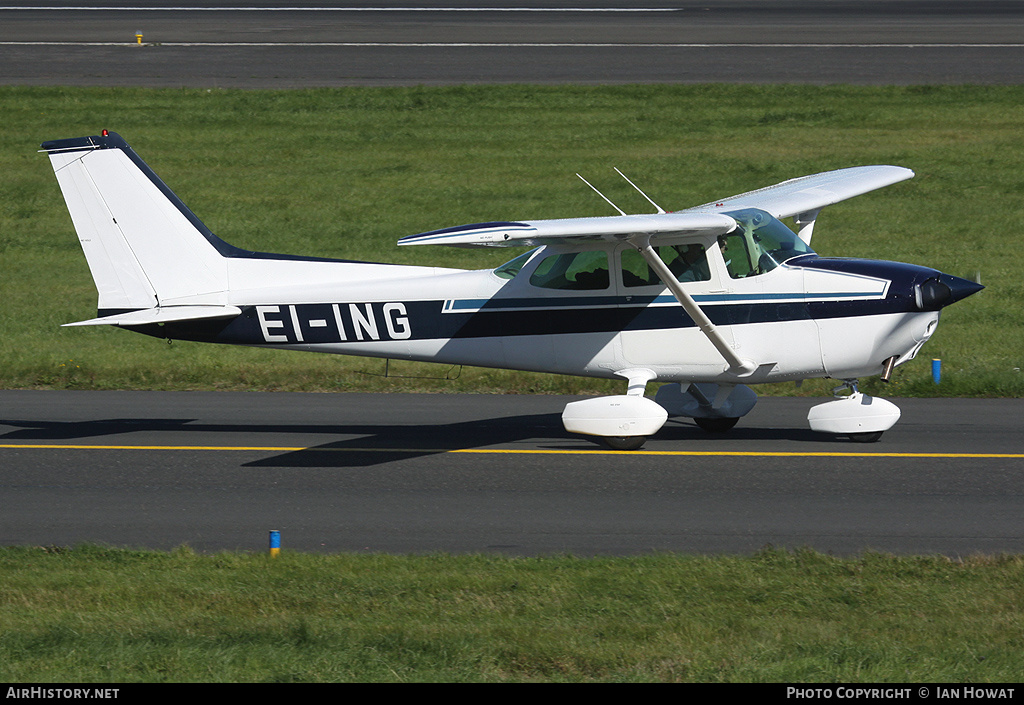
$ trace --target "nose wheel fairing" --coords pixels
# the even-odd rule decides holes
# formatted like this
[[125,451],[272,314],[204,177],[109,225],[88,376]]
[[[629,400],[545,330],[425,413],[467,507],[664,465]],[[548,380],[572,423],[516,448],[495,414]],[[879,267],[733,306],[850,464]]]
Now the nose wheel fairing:
[[[838,398],[812,407],[808,414],[808,421],[811,429],[818,432],[846,436],[855,441],[864,442],[877,441],[883,432],[891,428],[899,420],[901,413],[898,407],[887,400],[866,395],[857,391],[856,382],[851,380],[835,390]],[[849,389],[851,393],[846,396],[839,396],[838,392],[844,389]]]

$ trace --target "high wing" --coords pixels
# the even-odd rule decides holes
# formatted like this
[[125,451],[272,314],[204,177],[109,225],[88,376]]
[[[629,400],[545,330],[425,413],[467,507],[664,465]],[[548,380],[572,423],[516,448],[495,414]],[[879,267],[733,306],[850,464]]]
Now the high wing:
[[534,246],[571,241],[613,241],[626,240],[639,235],[648,235],[654,238],[703,234],[716,236],[730,231],[736,223],[722,212],[744,208],[760,208],[778,218],[795,217],[803,239],[809,243],[814,221],[821,208],[914,177],[913,170],[895,166],[877,165],[841,169],[797,178],[681,211],[669,213],[511,222],[490,222],[452,227],[400,238],[398,245],[429,244],[468,247],[495,247]]
[[757,208],[767,211],[777,218],[782,218],[815,212],[825,207],[862,194],[912,178],[915,174],[912,170],[898,166],[877,165],[847,168],[795,178],[775,185],[744,193],[685,210],[684,213],[707,212],[718,212],[743,208]]
[[515,247],[563,243],[567,241],[621,241],[640,235],[659,237],[705,234],[716,236],[728,232],[736,227],[736,220],[719,213],[683,212],[645,215],[631,215],[514,222],[495,222],[458,226],[405,237],[399,240],[398,245],[418,245],[423,244],[471,247]]

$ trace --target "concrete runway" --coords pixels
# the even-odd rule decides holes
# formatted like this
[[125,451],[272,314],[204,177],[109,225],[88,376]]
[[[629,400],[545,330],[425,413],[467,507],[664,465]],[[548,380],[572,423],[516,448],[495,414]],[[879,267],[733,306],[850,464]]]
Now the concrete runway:
[[307,9],[159,10],[161,6],[217,7],[218,3],[161,3],[146,0],[119,4],[132,9],[68,9],[52,2],[0,7],[0,84],[276,88],[332,86],[494,83],[740,83],[880,84],[959,83],[1018,84],[1024,81],[1024,3],[995,0],[867,0],[859,2],[796,0],[767,3],[715,0],[698,3],[648,2],[624,11],[630,4],[606,0],[566,2],[379,3],[384,9],[325,7]]
[[747,553],[769,544],[852,555],[866,550],[957,555],[1024,551],[1024,400],[897,400],[904,417],[878,444],[857,444],[807,431],[806,412],[819,399],[765,398],[728,436],[708,436],[688,422],[672,422],[639,452],[612,453],[587,440],[565,434],[559,416],[567,397],[537,396],[2,391],[0,397],[0,544],[68,545],[83,542],[164,549],[186,544],[198,550],[265,550],[268,530],[280,530],[284,550],[619,555],[662,551]]

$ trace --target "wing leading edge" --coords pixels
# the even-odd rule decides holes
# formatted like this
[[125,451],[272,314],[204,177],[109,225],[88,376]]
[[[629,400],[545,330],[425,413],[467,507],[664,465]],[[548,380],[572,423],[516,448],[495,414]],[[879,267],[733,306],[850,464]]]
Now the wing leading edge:
[[398,245],[416,245],[425,244],[470,247],[516,247],[555,244],[569,240],[582,241],[622,241],[637,235],[649,235],[653,237],[682,236],[700,234],[721,235],[737,227],[734,219],[719,213],[684,212],[646,215],[633,215],[512,222],[497,222],[458,226],[405,237],[399,240]]

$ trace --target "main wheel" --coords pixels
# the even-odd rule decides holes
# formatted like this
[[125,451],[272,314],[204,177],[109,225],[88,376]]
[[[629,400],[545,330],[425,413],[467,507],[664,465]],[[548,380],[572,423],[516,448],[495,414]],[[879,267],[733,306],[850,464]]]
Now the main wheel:
[[740,418],[705,418],[697,417],[693,419],[700,428],[709,433],[723,433],[732,429],[737,423]]
[[602,437],[602,439],[607,446],[614,450],[630,451],[640,449],[648,438],[645,436],[625,436],[623,437]]
[[881,437],[883,432],[881,430],[876,432],[871,432],[853,433],[849,434],[849,439],[854,442],[865,443],[870,443],[877,442]]

